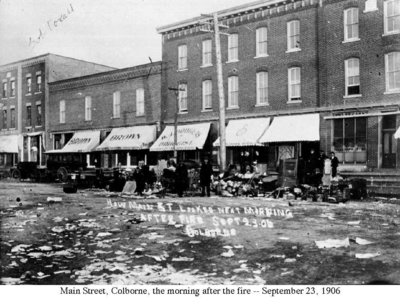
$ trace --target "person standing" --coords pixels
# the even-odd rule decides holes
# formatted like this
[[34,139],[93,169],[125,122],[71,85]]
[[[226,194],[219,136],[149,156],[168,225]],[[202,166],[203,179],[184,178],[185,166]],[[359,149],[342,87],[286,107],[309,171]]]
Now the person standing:
[[205,195],[205,191],[207,191],[207,196],[210,197],[210,188],[212,171],[212,167],[210,163],[208,158],[205,158],[202,164],[200,171],[200,183],[202,190],[202,194],[203,198]]
[[337,168],[339,164],[338,158],[336,157],[334,152],[331,152],[331,158],[330,156],[331,162],[331,166],[332,170],[331,173],[332,178],[336,177],[337,173]]
[[188,173],[187,169],[185,165],[182,161],[180,161],[176,169],[175,182],[175,187],[179,197],[181,197],[183,196],[183,192],[187,189],[188,183]]

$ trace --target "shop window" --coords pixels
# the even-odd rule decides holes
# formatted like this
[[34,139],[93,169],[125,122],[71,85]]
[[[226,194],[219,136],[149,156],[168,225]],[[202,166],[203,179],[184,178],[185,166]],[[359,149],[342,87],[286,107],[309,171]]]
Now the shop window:
[[366,143],[367,137],[366,133],[367,125],[367,118],[347,118],[343,119],[334,120],[334,135],[333,148],[339,161],[345,163],[366,163]]

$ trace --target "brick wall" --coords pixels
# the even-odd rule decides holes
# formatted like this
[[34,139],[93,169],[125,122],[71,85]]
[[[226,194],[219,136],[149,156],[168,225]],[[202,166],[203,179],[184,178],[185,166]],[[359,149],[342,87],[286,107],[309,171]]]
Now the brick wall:
[[[15,68],[5,69],[0,71],[0,134],[14,132],[14,130],[17,130],[18,122],[18,118],[17,114],[18,108],[18,93],[19,95],[18,88],[18,71],[16,67]],[[15,129],[11,129],[11,124],[10,109],[14,107],[16,109],[15,116]],[[7,110],[7,128],[2,129],[3,125],[3,109]],[[15,96],[13,97],[10,96],[11,84],[11,79],[15,79]],[[7,81],[7,97],[5,98],[2,97],[3,91],[3,81]]]

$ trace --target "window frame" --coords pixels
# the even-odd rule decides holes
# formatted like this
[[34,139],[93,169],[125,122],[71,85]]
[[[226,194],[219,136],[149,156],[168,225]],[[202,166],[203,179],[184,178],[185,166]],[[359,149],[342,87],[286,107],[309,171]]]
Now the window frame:
[[228,77],[228,109],[238,109],[239,107],[239,78],[237,75],[233,75]]
[[36,126],[42,126],[42,107],[41,103],[36,103]]
[[[351,7],[344,10],[344,42],[358,41],[360,39],[359,36],[359,8],[357,7]],[[351,28],[353,33],[353,28],[351,27],[356,27],[357,35],[353,37],[349,37],[349,27]],[[348,13],[351,12],[351,18],[352,20],[349,20],[349,18]],[[357,13],[356,18],[355,18],[354,13],[355,12]],[[356,19],[356,23],[354,20],[355,19]]]
[[113,93],[113,114],[112,118],[115,119],[117,119],[121,117],[121,95],[120,91],[116,91],[114,92]]
[[212,39],[204,39],[202,42],[202,67],[206,67],[211,66],[213,65],[212,60]]
[[3,81],[2,84],[2,98],[7,98],[8,88],[8,83],[7,81]]
[[[260,71],[256,73],[256,106],[264,106],[269,105],[269,76],[267,71]],[[262,83],[259,81],[263,78],[263,83],[264,85],[265,86],[261,87]],[[263,96],[260,91],[264,91]],[[265,77],[261,78],[261,76]],[[264,97],[264,98],[261,97],[265,96]]]
[[[390,73],[395,73],[394,77],[396,80],[396,74],[398,75],[397,77],[400,78],[400,51],[394,51],[396,52],[392,52],[385,54],[385,84],[386,92],[389,93],[395,92],[394,93],[400,92],[400,87],[390,88]],[[394,70],[396,69],[395,66],[392,72],[390,69],[389,62],[390,58],[388,57],[392,56],[390,55],[397,56],[398,66],[398,70]]]
[[26,122],[25,120],[26,127],[31,127],[32,125],[32,105],[26,105]]
[[[287,22],[287,51],[285,52],[293,52],[300,51],[301,49],[300,45],[301,41],[301,33],[300,20],[296,19],[295,20],[291,20]],[[299,25],[293,29],[297,29],[297,33],[291,33],[292,28],[291,26],[292,24],[296,24]],[[298,43],[293,46],[291,46],[291,41],[296,37],[298,37],[297,42]]]
[[41,92],[42,90],[42,76],[41,74],[37,74],[36,77],[36,92]]
[[[345,65],[345,97],[358,96],[362,95],[361,94],[361,90],[360,67],[360,59],[356,57],[352,57],[347,59],[346,59],[344,63]],[[349,64],[354,61],[357,62],[358,68],[357,66],[358,72],[358,74],[351,75],[350,72],[350,68]],[[349,94],[349,90],[351,87],[355,87],[358,86],[358,93],[353,94]],[[358,83],[352,84],[350,86],[350,78],[358,78]]]
[[228,37],[228,62],[235,62],[239,60],[238,54],[239,49],[238,48],[239,43],[238,36],[239,36],[238,33],[230,33]]
[[145,114],[145,95],[144,88],[137,88],[136,91],[136,116],[144,116]]
[[[187,113],[188,111],[187,95],[188,89],[187,83],[180,83],[178,86],[179,91],[178,92],[178,113]],[[185,90],[182,90],[183,89]]]
[[7,109],[4,109],[3,107],[2,112],[2,129],[7,129],[8,127],[8,114]]
[[212,80],[208,79],[202,81],[202,110],[204,111],[208,111],[212,110]]
[[65,100],[61,100],[59,103],[59,122],[60,124],[64,124],[65,123],[66,115],[66,104]]
[[388,24],[389,18],[398,18],[400,19],[400,7],[399,9],[399,14],[397,15],[392,16],[388,16],[388,7],[389,3],[396,3],[396,1],[398,2],[399,8],[400,6],[400,0],[387,0],[388,1],[384,1],[384,35],[389,35],[396,34],[400,33],[400,20],[399,21],[399,28],[391,30],[390,32],[388,29]]
[[[256,29],[256,57],[264,57],[268,56],[268,28],[266,27],[260,27]],[[265,50],[263,50],[263,47],[261,47],[265,45]],[[261,52],[264,51],[266,52]]]
[[[291,103],[301,103],[302,99],[301,93],[301,67],[295,66],[296,67],[292,67],[288,68],[288,102]],[[298,80],[296,78],[295,82],[293,82],[292,77],[292,71],[294,70],[299,70],[298,77],[299,75]],[[297,96],[293,95],[293,91],[292,86],[299,86],[299,95]]]
[[[178,46],[178,70],[185,70],[188,68],[187,64],[188,56],[187,49],[187,45],[185,44],[183,44]],[[184,51],[184,52],[181,51],[185,50]],[[185,54],[182,54],[183,53]]]
[[31,94],[32,92],[32,78],[31,76],[27,76],[26,79],[27,90],[26,92],[27,94]]
[[15,113],[16,111],[14,107],[10,108],[10,127],[11,129],[15,129],[16,127],[16,118]]
[[85,121],[91,121],[92,119],[92,97],[90,96],[85,96]]
[[15,86],[15,80],[11,80],[10,83],[10,97],[15,97],[16,93]]

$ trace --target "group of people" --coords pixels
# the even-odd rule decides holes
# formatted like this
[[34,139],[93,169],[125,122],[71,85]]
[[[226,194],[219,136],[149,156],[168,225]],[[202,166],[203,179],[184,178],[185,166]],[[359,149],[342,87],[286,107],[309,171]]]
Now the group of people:
[[305,183],[312,185],[319,185],[324,174],[325,160],[330,158],[331,170],[331,176],[332,178],[336,177],[337,173],[337,169],[339,164],[338,158],[336,157],[334,152],[330,152],[330,157],[327,156],[324,151],[321,150],[319,154],[316,153],[314,149],[310,149],[310,155],[306,162],[305,167]]
[[[174,186],[177,193],[179,197],[182,197],[184,192],[188,189],[189,185],[189,179],[188,170],[184,162],[180,161],[177,166],[174,161],[171,160],[167,162],[167,168],[163,171],[164,178],[169,179],[174,182]],[[213,173],[212,166],[208,158],[205,158],[200,168],[200,184],[203,197],[207,194],[208,198],[210,195],[211,177]]]

